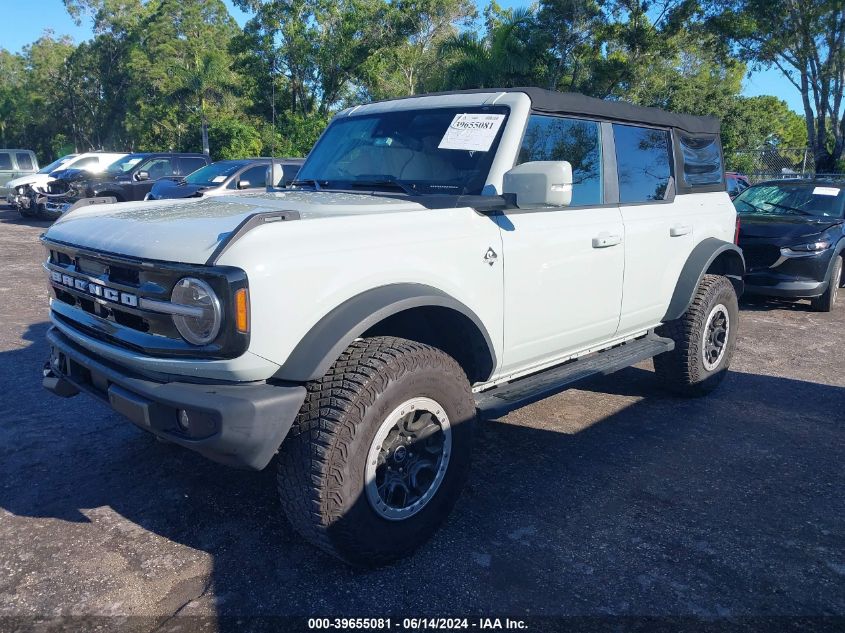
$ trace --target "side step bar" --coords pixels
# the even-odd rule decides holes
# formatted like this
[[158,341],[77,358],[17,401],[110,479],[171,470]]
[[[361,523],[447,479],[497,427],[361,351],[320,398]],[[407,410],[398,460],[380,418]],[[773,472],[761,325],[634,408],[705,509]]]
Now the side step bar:
[[559,392],[579,381],[598,375],[607,375],[635,364],[643,360],[674,349],[674,341],[651,333],[643,337],[603,351],[597,352],[513,381],[476,394],[477,407],[486,413],[501,415]]

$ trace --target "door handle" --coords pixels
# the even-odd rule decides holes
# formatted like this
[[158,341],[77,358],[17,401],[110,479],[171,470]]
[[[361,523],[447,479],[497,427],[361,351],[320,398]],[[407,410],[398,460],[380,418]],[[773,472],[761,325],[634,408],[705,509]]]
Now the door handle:
[[692,229],[692,227],[688,225],[675,225],[670,228],[670,237],[677,237],[686,235],[690,233]]
[[592,248],[605,248],[617,245],[622,242],[622,235],[614,235],[607,233],[602,233],[592,239]]

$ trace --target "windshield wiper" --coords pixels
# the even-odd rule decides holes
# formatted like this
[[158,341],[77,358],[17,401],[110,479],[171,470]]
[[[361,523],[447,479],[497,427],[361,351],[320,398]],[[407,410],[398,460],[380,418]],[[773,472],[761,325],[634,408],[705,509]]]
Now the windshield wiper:
[[320,191],[322,188],[319,183],[316,179],[304,179],[300,180],[294,180],[289,184],[296,186],[312,186],[315,191]]
[[812,213],[799,208],[787,205],[771,202],[767,202],[766,204],[780,208],[797,212],[797,213],[808,216],[816,216]]
[[391,177],[379,177],[368,180],[359,180],[351,181],[349,185],[352,188],[370,188],[389,187],[401,190],[409,195],[416,196],[421,195],[415,188],[407,183],[398,180]]

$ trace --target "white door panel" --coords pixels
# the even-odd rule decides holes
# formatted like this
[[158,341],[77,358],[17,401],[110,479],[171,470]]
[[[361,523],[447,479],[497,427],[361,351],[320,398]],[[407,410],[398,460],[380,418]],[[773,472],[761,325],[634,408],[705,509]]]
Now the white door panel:
[[694,237],[694,218],[691,209],[685,208],[682,196],[678,196],[673,203],[663,203],[622,206],[621,211],[626,233],[625,256],[625,279],[619,330],[621,334],[651,326],[659,322],[665,314],[682,268],[692,249]]
[[623,278],[625,235],[620,210],[615,207],[604,207],[506,213],[499,218],[504,251],[505,303],[505,350],[503,371],[516,370],[573,352],[612,337],[617,331]]

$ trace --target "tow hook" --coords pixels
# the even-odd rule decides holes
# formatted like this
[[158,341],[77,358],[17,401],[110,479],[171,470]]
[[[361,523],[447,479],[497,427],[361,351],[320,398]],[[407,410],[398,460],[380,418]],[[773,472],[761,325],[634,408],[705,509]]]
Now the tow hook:
[[65,398],[69,398],[77,395],[80,391],[73,384],[64,378],[55,374],[50,362],[46,362],[43,369],[43,379],[42,384],[44,388],[56,395]]

